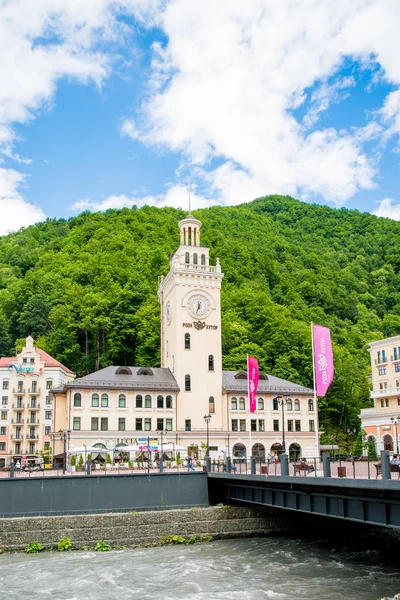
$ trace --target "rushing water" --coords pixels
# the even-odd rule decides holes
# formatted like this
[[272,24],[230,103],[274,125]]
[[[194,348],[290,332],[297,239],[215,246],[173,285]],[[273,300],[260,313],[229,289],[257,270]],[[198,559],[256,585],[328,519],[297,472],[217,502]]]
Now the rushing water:
[[266,599],[349,600],[376,600],[386,595],[391,596],[400,591],[400,571],[381,564],[378,553],[371,551],[357,552],[330,548],[326,545],[295,538],[276,537],[219,541],[190,546],[175,546],[105,552],[81,551],[66,553],[47,553],[34,555],[18,554],[4,554],[0,556],[0,600],[176,600],[262,600]]

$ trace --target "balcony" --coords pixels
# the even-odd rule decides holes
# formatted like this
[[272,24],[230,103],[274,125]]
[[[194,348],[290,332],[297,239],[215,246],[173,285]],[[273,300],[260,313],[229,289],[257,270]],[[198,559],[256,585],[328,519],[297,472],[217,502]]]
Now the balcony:
[[33,434],[29,433],[31,434],[26,434],[25,437],[26,439],[31,440],[37,440],[39,439],[39,435],[35,434]]
[[20,441],[24,439],[23,436],[23,434],[15,435],[11,434],[13,435],[10,436],[11,440]]
[[32,387],[28,388],[28,394],[35,395],[36,395],[40,394],[41,390],[41,388],[30,388]]
[[20,403],[22,404],[16,403],[12,403],[12,409],[18,410],[22,410],[25,409],[25,403]]
[[39,419],[35,421],[32,421],[27,419],[26,422],[26,424],[32,426],[36,426],[40,424],[40,420]]
[[386,356],[384,357],[380,357],[382,358],[376,359],[374,360],[374,364],[379,366],[383,365],[387,365],[388,361],[386,357]]
[[382,398],[392,396],[399,396],[400,398],[400,388],[386,388],[388,389],[379,390],[375,390],[371,391],[371,398],[375,399],[379,398]]
[[20,419],[20,420],[12,418],[11,420],[11,424],[16,425],[23,425],[24,423],[24,419]]
[[21,388],[17,387],[19,388],[13,388],[13,394],[20,395],[24,395],[26,393],[26,389],[25,388]]
[[27,408],[30,410],[39,410],[40,408],[40,403],[34,403],[30,402],[32,403],[28,403]]

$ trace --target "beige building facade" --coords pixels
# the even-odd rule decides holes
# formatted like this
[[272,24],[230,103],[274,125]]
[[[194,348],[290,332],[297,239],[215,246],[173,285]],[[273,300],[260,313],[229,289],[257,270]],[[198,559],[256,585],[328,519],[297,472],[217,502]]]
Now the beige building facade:
[[398,453],[399,447],[400,421],[400,335],[372,342],[368,345],[371,358],[372,384],[371,398],[374,403],[373,408],[362,409],[360,416],[367,440],[374,445],[378,453],[382,450],[388,450],[393,453]]
[[50,434],[53,428],[53,408],[50,392],[53,387],[57,387],[74,379],[74,373],[41,349],[35,347],[33,339],[29,336],[22,351],[14,357],[0,357],[0,384],[1,394],[0,417],[0,468],[9,465],[11,460],[19,461],[21,465],[32,463],[41,458],[38,452],[51,445],[51,439]]
[[[180,245],[171,259],[169,275],[160,278],[158,290],[161,322],[161,368],[137,367],[108,367],[64,385],[51,393],[54,398],[54,443],[56,456],[61,456],[65,449],[65,439],[59,439],[59,430],[68,432],[69,455],[76,450],[77,454],[94,447],[117,454],[125,447],[139,447],[146,437],[162,441],[165,449],[197,449],[199,453],[207,438],[206,416],[210,415],[208,429],[210,452],[213,457],[228,455],[238,457],[254,455],[261,458],[282,451],[282,425],[285,430],[286,448],[292,456],[316,457],[315,410],[312,390],[267,374],[260,375],[256,413],[249,414],[246,372],[222,371],[221,314],[220,296],[223,274],[218,258],[215,265],[210,265],[209,248],[201,245],[201,222],[190,215],[179,223]],[[284,415],[281,404],[277,398],[284,398]]]

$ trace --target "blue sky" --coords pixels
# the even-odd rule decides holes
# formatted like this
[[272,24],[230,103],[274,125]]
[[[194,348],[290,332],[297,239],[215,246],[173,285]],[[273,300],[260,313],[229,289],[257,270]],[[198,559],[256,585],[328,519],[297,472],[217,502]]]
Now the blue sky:
[[0,50],[5,60],[0,68],[0,201],[0,235],[48,217],[69,217],[84,211],[148,204],[186,207],[190,184],[194,207],[238,204],[269,193],[290,194],[305,201],[353,208],[400,220],[398,189],[400,114],[400,54],[397,50],[400,4],[394,0],[339,0],[334,6],[324,0],[285,0],[267,5],[261,0],[223,2],[173,0],[87,0],[84,5],[78,0],[0,0]]

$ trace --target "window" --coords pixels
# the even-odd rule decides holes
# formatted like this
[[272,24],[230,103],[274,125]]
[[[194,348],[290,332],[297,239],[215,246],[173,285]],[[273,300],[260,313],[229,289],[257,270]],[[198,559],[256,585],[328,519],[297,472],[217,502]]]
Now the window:
[[206,258],[205,254],[202,254],[201,257],[201,265],[204,265],[202,266],[206,265]]
[[99,429],[98,418],[99,417],[92,417],[91,420],[91,430],[93,431],[97,431]]
[[73,403],[74,407],[81,407],[81,394],[79,393],[75,393]]
[[126,396],[124,394],[120,394],[118,398],[118,407],[121,408],[126,408]]
[[198,263],[198,257],[197,253],[194,253],[193,256],[193,264],[197,265]]
[[118,430],[121,431],[125,431],[126,425],[125,418],[118,418]]
[[166,418],[165,423],[165,429],[169,431],[172,431],[173,429],[173,422],[172,418]]
[[378,371],[379,375],[386,375],[386,367],[379,367]]
[[18,381],[18,392],[21,393],[23,392],[23,381]]
[[273,431],[279,431],[279,420],[275,419],[277,420],[273,420]]
[[51,420],[52,418],[52,411],[45,411],[45,419],[47,420]]
[[400,406],[400,396],[399,398],[398,396],[397,401],[398,406]]
[[51,400],[50,396],[46,396],[46,404],[51,405]]
[[32,381],[31,387],[31,391],[35,393],[37,392],[37,381]]
[[315,424],[314,420],[309,420],[309,430],[310,432],[314,432],[315,430]]
[[210,371],[214,371],[214,357],[213,355],[209,355],[208,358],[208,370]]
[[313,399],[308,399],[308,410],[310,411],[314,411],[314,403]]
[[184,338],[184,347],[185,349],[189,349],[191,348],[191,344],[190,335],[189,333],[185,333]]
[[251,431],[253,432],[257,431],[257,421],[252,419],[251,422]]
[[188,264],[190,263],[190,256],[189,252],[186,252],[185,255],[185,263]]
[[0,442],[0,451],[5,451],[6,449],[6,443],[4,442]]
[[238,431],[238,420],[236,419],[232,419],[231,424],[232,431]]
[[295,423],[295,430],[296,432],[300,432],[301,430],[301,422],[300,420],[296,420]]
[[395,364],[395,372],[400,372],[400,363],[396,363],[398,364]]
[[137,395],[136,398],[136,408],[142,408],[143,406],[143,400],[142,395]]
[[164,430],[164,419],[162,418],[157,418],[157,430]]
[[263,398],[259,398],[258,401],[258,410],[264,410],[264,400]]
[[101,417],[101,431],[108,431],[108,418],[106,417]]
[[46,389],[52,389],[53,385],[53,381],[51,380],[47,380],[46,383]]
[[292,399],[287,399],[287,405],[286,403],[287,409],[288,411],[292,411],[293,409],[293,403]]
[[166,395],[166,408],[168,409],[172,409],[173,407],[173,400],[172,396],[168,395],[167,397]]
[[191,421],[190,419],[186,419],[185,422],[185,431],[191,431]]
[[287,423],[287,430],[290,432],[294,431],[293,430],[293,420],[288,420]]
[[99,396],[96,392],[95,394],[92,394],[92,399],[91,401],[92,407],[99,407]]
[[[18,412],[16,418],[16,423],[22,423],[22,413]],[[6,412],[5,414],[7,414]]]
[[31,364],[34,364],[35,363],[35,359],[33,358],[31,358],[30,361]]
[[151,431],[151,418],[145,418],[145,431]]
[[108,407],[108,394],[102,394],[101,397],[101,407]]
[[239,422],[240,427],[240,431],[246,431],[246,420],[244,419],[240,419],[240,424]]
[[384,349],[382,352],[382,362],[385,363],[387,362],[386,356],[386,352]]
[[384,400],[381,400],[381,408],[384,408]]
[[385,406],[388,407],[389,407],[389,400],[387,397],[385,400]]
[[152,406],[152,397],[150,395],[146,395],[145,398],[145,408],[151,408]]
[[49,426],[45,426],[45,435],[49,435],[51,430],[51,427]]
[[23,358],[23,364],[27,364],[28,360],[27,362],[27,358]]
[[4,390],[8,390],[9,388],[9,381],[5,380],[2,383],[2,389]]
[[240,399],[239,397],[239,410],[245,410],[245,400],[242,396]]
[[4,426],[0,427],[0,435],[6,435],[6,428],[7,427]]
[[235,397],[234,396],[231,400],[231,410],[237,410],[237,398]]
[[191,379],[190,375],[185,375],[185,391],[191,391]]
[[32,408],[36,408],[36,401],[37,397],[36,396],[32,396],[31,399],[30,407]]
[[[36,422],[36,413],[31,413],[29,423],[35,424]],[[51,411],[50,413],[50,421],[51,419]]]
[[23,397],[21,396],[17,396],[17,408],[23,408]]
[[295,411],[300,411],[300,401],[299,399],[295,399],[294,402],[294,407]]
[[8,403],[8,397],[6,396],[2,396],[2,405],[7,405]]
[[276,411],[279,409],[278,399],[276,398],[274,398],[273,401],[273,410]]
[[135,423],[135,429],[138,431],[142,431],[143,429],[143,423],[142,418],[136,418]]
[[73,430],[80,430],[81,428],[81,418],[79,417],[73,417]]
[[213,396],[210,396],[209,399],[209,413],[215,413],[215,401]]
[[265,424],[264,420],[259,420],[258,423],[259,426],[258,431],[262,432],[265,431]]
[[162,395],[158,395],[157,398],[157,408],[159,408],[163,409],[164,407],[164,397]]

